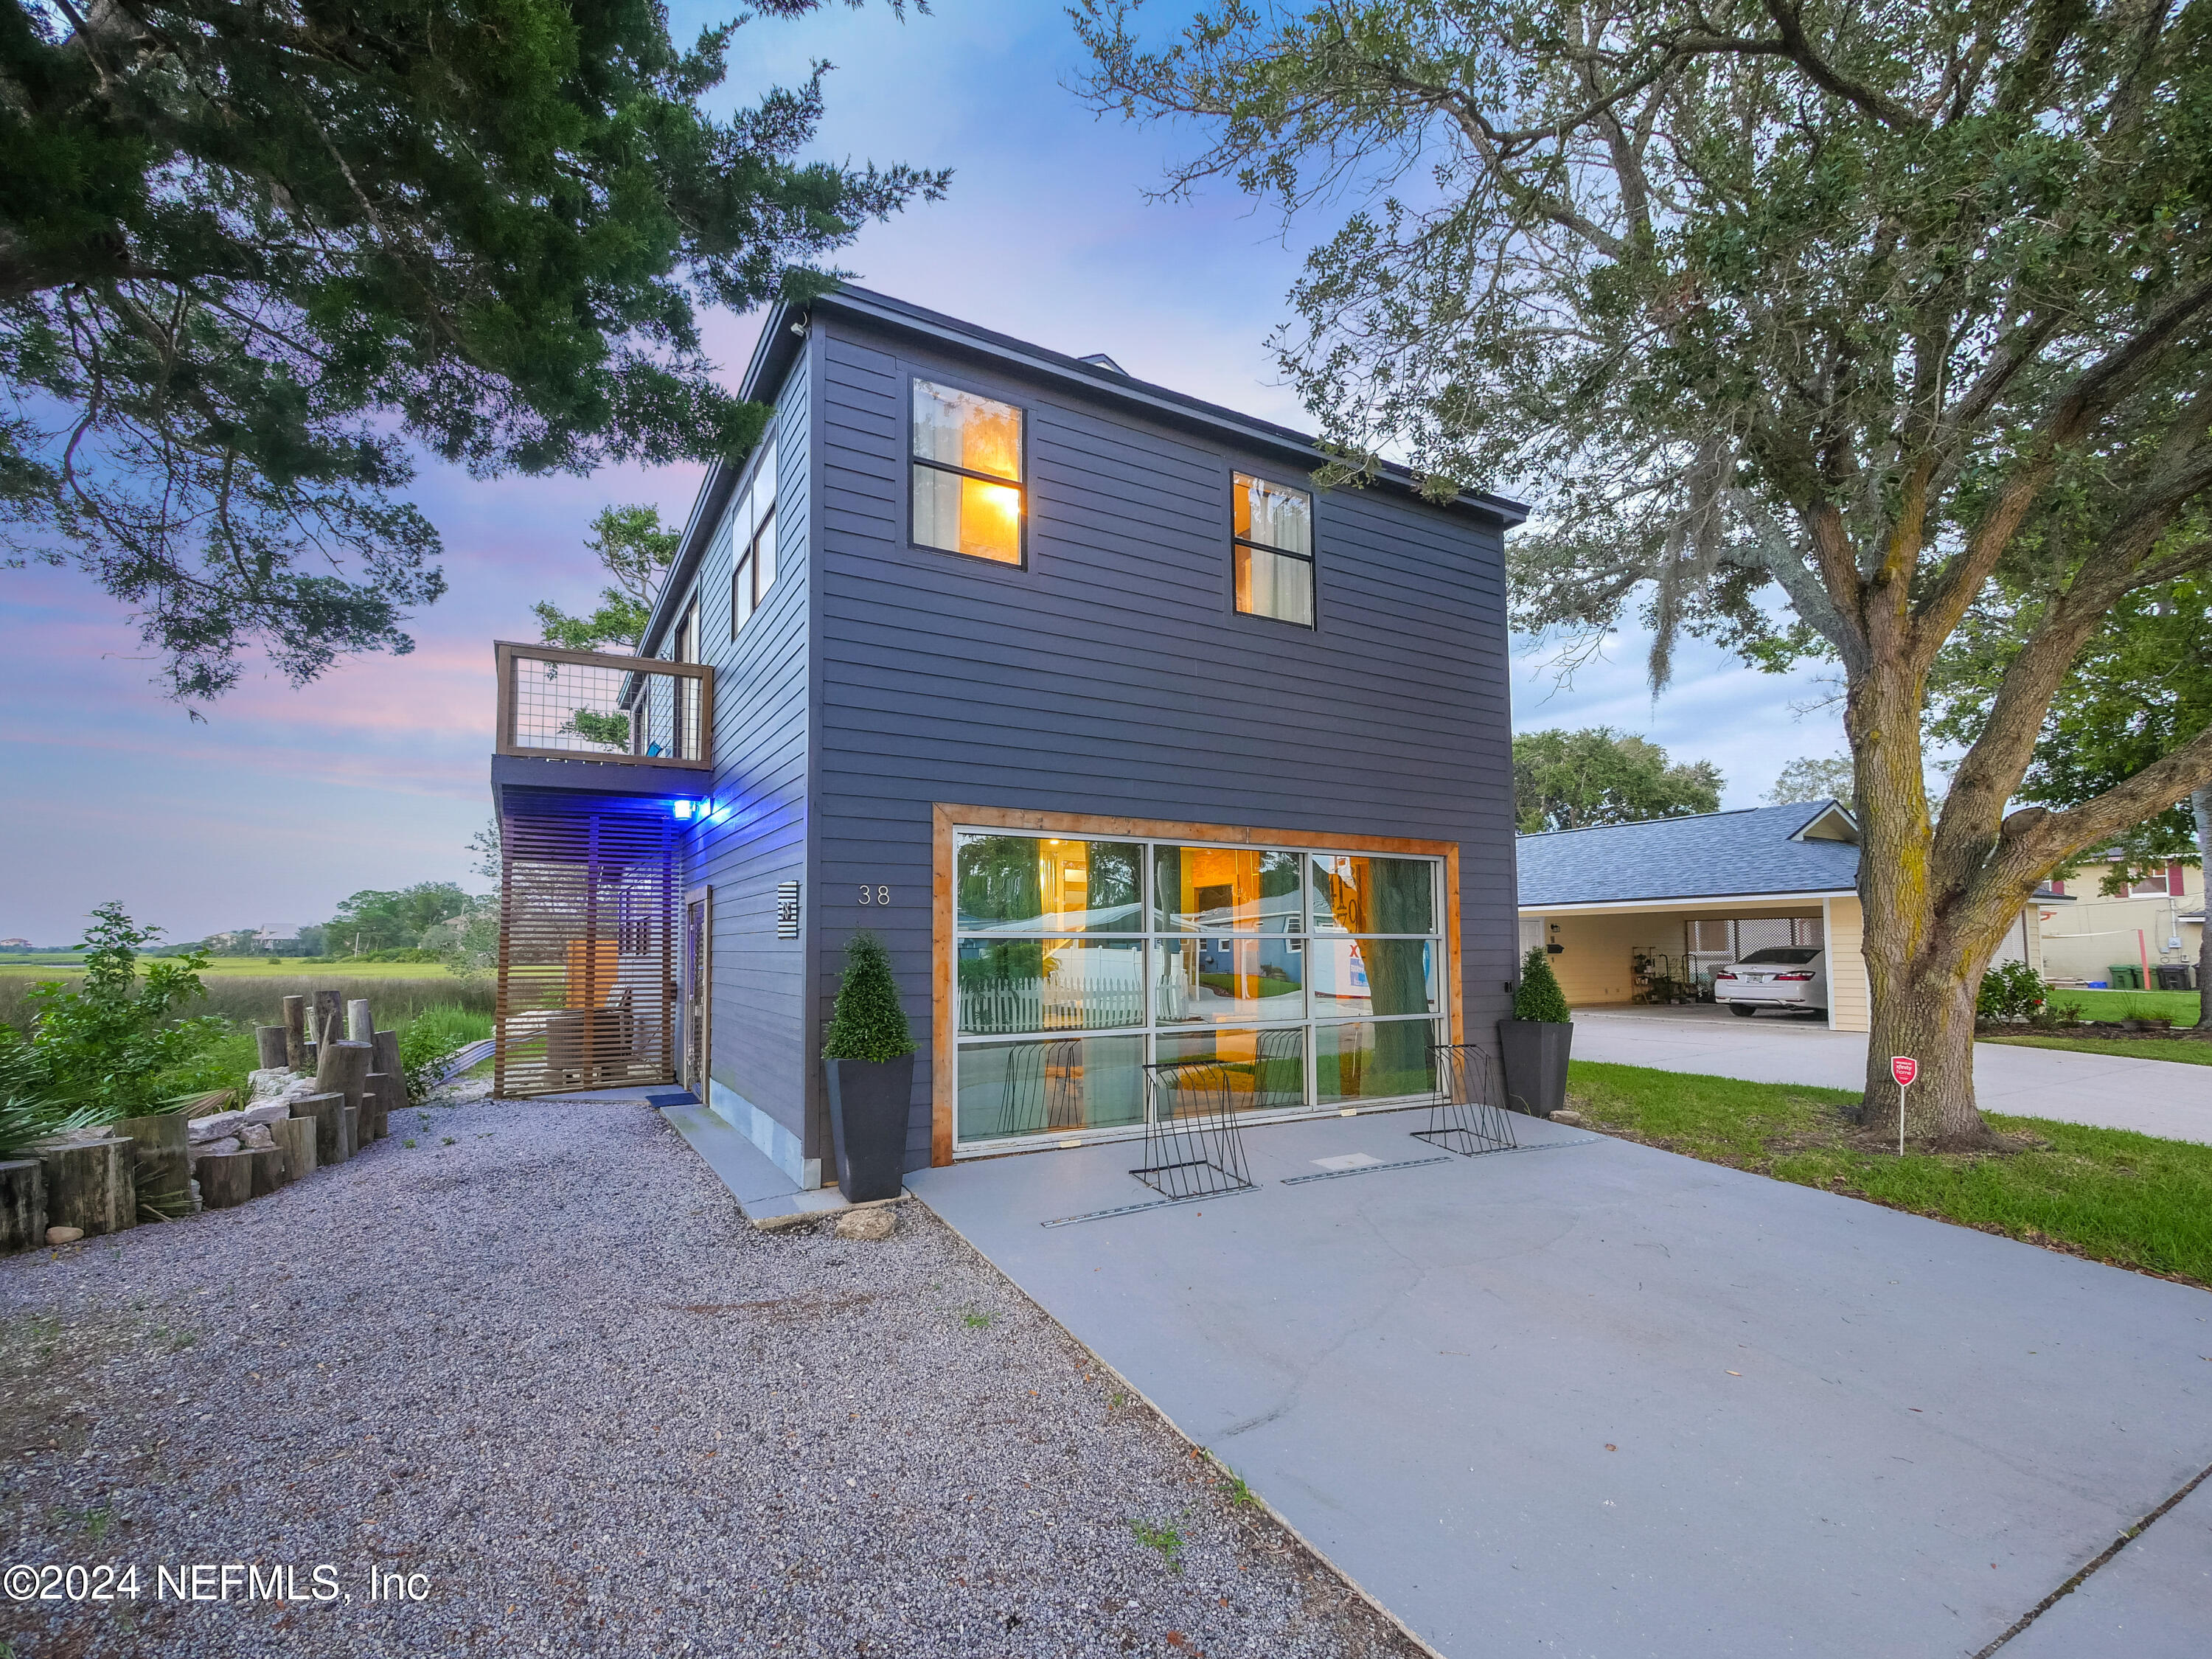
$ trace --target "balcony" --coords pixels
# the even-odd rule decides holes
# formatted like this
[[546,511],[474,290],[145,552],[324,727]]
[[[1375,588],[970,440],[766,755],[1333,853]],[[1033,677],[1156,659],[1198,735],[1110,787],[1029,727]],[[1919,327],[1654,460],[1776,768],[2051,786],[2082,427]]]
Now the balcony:
[[712,765],[713,668],[705,665],[498,641],[495,647],[498,693],[495,753],[502,757],[589,762],[621,766],[708,771]]

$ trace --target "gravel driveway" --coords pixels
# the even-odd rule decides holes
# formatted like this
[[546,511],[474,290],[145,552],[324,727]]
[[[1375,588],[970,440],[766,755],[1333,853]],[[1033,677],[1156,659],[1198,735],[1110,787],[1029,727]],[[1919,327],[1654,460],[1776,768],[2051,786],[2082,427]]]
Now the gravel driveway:
[[[1,1563],[135,1565],[139,1595],[104,1603],[0,1603],[0,1654],[26,1659],[138,1654],[1097,1655],[1414,1655],[1415,1647],[1183,1443],[989,1266],[915,1204],[890,1243],[842,1242],[823,1231],[757,1234],[683,1143],[642,1106],[477,1103],[396,1115],[392,1136],[353,1163],[239,1209],[0,1261],[0,1444],[7,1541]],[[291,1569],[296,1600],[257,1599],[246,1567]],[[198,1586],[229,1599],[178,1600],[191,1564],[211,1564]]]

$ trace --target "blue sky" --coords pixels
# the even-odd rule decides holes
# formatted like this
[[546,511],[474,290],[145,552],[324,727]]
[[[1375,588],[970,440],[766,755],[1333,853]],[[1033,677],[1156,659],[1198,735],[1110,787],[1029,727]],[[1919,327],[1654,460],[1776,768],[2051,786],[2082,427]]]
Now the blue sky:
[[[415,621],[416,653],[356,660],[300,692],[258,672],[199,724],[160,698],[128,618],[71,571],[0,571],[0,698],[4,698],[7,787],[0,793],[0,935],[72,940],[90,906],[112,897],[179,939],[246,923],[319,921],[354,890],[473,877],[465,844],[489,815],[492,639],[536,637],[528,606],[541,597],[584,607],[600,583],[580,541],[586,521],[607,501],[653,501],[679,520],[696,489],[698,468],[611,469],[587,478],[474,480],[426,464],[414,493],[445,539],[450,595]],[[953,167],[950,197],[866,230],[839,262],[865,284],[1069,353],[1108,352],[1134,374],[1293,426],[1308,424],[1266,349],[1307,240],[1328,227],[1301,224],[1287,243],[1275,218],[1224,189],[1170,205],[1145,199],[1192,135],[1096,119],[1065,87],[1081,65],[1073,33],[1058,7],[1030,0],[936,0],[931,15],[896,21],[884,7],[744,27],[732,50],[732,100],[830,59],[821,154]],[[1644,641],[1626,635],[1558,686],[1550,653],[1531,646],[1516,659],[1516,726],[1613,725],[1722,768],[1729,805],[1753,805],[1790,757],[1840,750],[1835,711],[1791,714],[1825,692],[1810,674],[1781,679],[1751,672],[1702,647],[1682,652],[1674,685],[1654,705],[1643,683]],[[716,316],[708,337],[728,379],[741,371],[758,319]],[[678,3],[672,10],[679,39],[728,9]]]

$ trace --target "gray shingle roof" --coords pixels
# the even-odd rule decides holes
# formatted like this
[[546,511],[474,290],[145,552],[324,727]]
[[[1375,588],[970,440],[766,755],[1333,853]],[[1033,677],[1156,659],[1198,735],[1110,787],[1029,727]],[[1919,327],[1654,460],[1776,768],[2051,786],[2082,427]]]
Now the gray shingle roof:
[[1518,837],[1520,903],[1525,909],[1559,905],[1773,893],[1802,893],[1850,890],[1856,882],[1860,848],[1853,843],[1824,839],[1791,839],[1838,804],[1818,801]]

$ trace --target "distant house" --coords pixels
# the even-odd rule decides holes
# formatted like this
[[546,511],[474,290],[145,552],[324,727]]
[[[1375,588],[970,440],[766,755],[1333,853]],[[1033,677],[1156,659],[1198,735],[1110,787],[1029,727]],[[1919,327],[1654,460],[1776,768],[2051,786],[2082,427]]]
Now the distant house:
[[2114,967],[2134,967],[2149,988],[2155,988],[2161,966],[2169,970],[2166,977],[2192,984],[2205,922],[2204,872],[2175,862],[2148,874],[2118,894],[2106,894],[2102,884],[2114,866],[2112,854],[2052,884],[2053,893],[2073,902],[2048,907],[2042,923],[2046,975],[2062,982],[2110,982]]
[[[1869,1003],[1858,890],[1859,832],[1851,813],[1836,800],[1824,800],[1523,836],[1517,839],[1522,946],[1553,946],[1553,965],[1571,1005],[1623,1005],[1650,1000],[1656,981],[1693,984],[1735,957],[1767,946],[1821,945],[1828,951],[1829,1026],[1838,1030],[1868,1030]],[[1996,954],[1996,960],[2021,960],[2041,969],[2043,905],[2029,905]]]
[[29,939],[17,937],[0,939],[0,949],[29,950],[34,948]]

